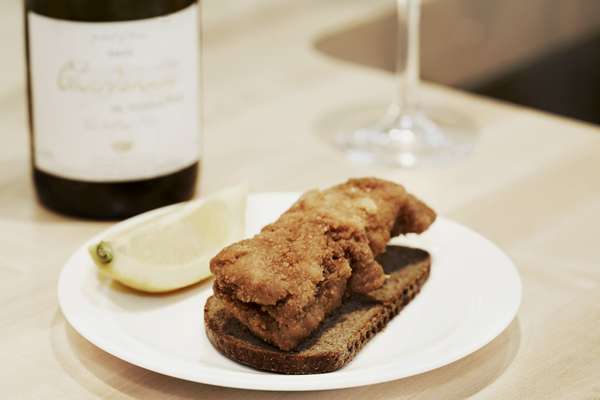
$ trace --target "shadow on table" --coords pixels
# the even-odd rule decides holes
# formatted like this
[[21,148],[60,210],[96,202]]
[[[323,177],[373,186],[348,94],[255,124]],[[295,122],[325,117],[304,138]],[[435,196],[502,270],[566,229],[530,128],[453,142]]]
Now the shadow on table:
[[356,65],[382,70],[391,73],[395,72],[397,41],[397,17],[393,8],[387,12],[355,23],[350,26],[345,25],[334,31],[329,32],[317,38],[313,43],[314,48],[322,54],[331,58]]
[[67,323],[58,310],[53,321],[51,338],[53,351],[64,371],[86,390],[100,397],[113,395],[117,392],[129,397],[146,399],[166,397],[184,399],[209,398],[230,399],[280,399],[284,398],[337,399],[360,399],[377,394],[377,398],[385,399],[409,397],[413,399],[462,399],[473,395],[482,390],[500,377],[512,362],[520,347],[521,335],[519,322],[516,318],[504,332],[482,349],[462,359],[444,367],[416,376],[377,385],[331,391],[297,392],[281,392],[247,391],[200,384],[169,377],[137,367],[119,359],[97,348],[82,337]]

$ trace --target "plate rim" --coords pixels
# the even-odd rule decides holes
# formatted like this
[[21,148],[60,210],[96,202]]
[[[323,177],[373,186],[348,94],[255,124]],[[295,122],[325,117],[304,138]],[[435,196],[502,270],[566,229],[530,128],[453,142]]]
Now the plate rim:
[[[74,317],[77,312],[72,310],[73,305],[68,301],[69,268],[82,251],[91,243],[125,224],[129,225],[178,205],[176,204],[152,210],[112,225],[85,241],[72,253],[64,264],[59,276],[57,287],[57,296],[61,313],[74,330],[97,348],[133,365],[167,376],[199,383],[239,389],[274,391],[297,391],[328,390],[357,387],[401,379],[431,371],[455,362],[483,348],[501,334],[517,316],[522,300],[522,281],[515,263],[501,248],[478,232],[449,218],[438,216],[438,222],[450,225],[477,237],[495,249],[505,260],[510,267],[507,273],[512,276],[515,286],[511,311],[503,314],[504,318],[499,319],[493,328],[486,331],[486,335],[479,336],[478,340],[471,342],[467,349],[448,353],[436,362],[413,370],[409,373],[398,373],[392,368],[372,367],[349,371],[339,370],[332,374],[293,375],[269,374],[263,375],[263,371],[256,375],[243,371],[226,371],[222,368],[201,364],[193,372],[165,367],[164,365],[142,360],[132,355],[130,351],[94,334],[89,326]],[[248,200],[276,196],[296,198],[301,194],[297,192],[257,192],[248,194]],[[255,379],[258,377],[270,376],[267,380]],[[383,367],[390,367],[393,363],[386,363]],[[368,373],[377,369],[377,375]],[[328,379],[318,379],[324,377]]]

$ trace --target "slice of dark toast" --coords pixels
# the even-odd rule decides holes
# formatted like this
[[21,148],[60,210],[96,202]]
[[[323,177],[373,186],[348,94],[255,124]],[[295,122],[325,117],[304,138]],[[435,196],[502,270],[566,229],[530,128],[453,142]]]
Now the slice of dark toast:
[[257,369],[286,374],[310,374],[330,372],[345,366],[367,342],[377,333],[407,304],[416,296],[429,276],[431,261],[430,254],[423,250],[401,246],[388,246],[385,253],[377,257],[388,276],[383,286],[367,295],[354,295],[345,301],[343,305],[324,321],[320,328],[293,351],[286,352],[264,342],[255,336],[226,310],[220,300],[213,296],[207,300],[204,311],[205,328],[208,337],[213,346],[230,359]]

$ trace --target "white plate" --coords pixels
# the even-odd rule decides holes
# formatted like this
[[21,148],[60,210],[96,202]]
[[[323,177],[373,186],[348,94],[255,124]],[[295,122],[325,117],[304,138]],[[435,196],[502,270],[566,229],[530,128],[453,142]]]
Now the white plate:
[[[313,390],[351,387],[377,383],[414,375],[437,368],[464,357],[482,347],[503,331],[516,315],[521,300],[521,282],[515,267],[509,258],[493,244],[472,230],[444,218],[439,218],[425,234],[403,238],[397,242],[424,248],[432,254],[433,260],[431,275],[420,294],[380,333],[372,339],[350,364],[338,371],[320,375],[286,376],[257,371],[229,360],[215,350],[206,337],[203,324],[203,305],[212,291],[210,282],[170,295],[142,295],[122,289],[99,277],[86,251],[87,245],[100,239],[106,232],[92,239],[78,249],[64,266],[58,285],[58,298],[64,316],[81,335],[104,351],[138,366],[167,375],[192,381],[230,387],[269,390]],[[249,196],[247,212],[247,234],[254,234],[264,225],[272,221],[299,196],[293,193],[263,193]],[[135,218],[120,223],[130,224]]]

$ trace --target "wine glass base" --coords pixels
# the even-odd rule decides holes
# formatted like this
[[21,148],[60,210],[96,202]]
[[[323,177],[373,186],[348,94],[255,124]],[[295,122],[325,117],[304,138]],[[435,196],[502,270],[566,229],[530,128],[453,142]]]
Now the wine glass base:
[[349,159],[360,162],[382,164],[406,168],[424,165],[445,164],[465,156],[471,152],[477,137],[476,128],[469,120],[450,110],[430,109],[428,111],[399,116],[390,111],[381,119],[381,109],[366,109],[362,108],[337,120],[336,129],[328,129],[330,143],[344,152]]

